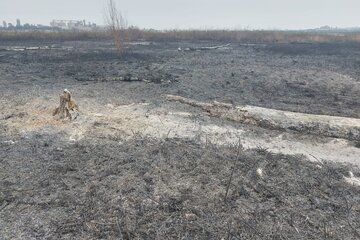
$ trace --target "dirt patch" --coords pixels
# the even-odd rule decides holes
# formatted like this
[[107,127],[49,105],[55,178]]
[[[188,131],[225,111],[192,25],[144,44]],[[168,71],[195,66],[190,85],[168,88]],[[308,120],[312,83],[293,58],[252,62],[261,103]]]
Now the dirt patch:
[[[194,139],[205,144],[209,142],[219,145],[234,145],[241,139],[241,144],[247,149],[263,148],[273,153],[279,153],[306,156],[309,160],[324,159],[330,161],[348,163],[360,165],[359,159],[360,151],[355,142],[343,139],[312,135],[307,135],[308,131],[288,131],[263,128],[250,123],[236,124],[226,120],[232,113],[218,111],[223,118],[213,118],[208,116],[206,112],[197,112],[192,108],[177,110],[173,107],[158,106],[144,102],[118,105],[109,104],[102,105],[89,99],[83,99],[80,115],[74,121],[62,120],[52,117],[52,112],[57,103],[54,101],[53,105],[43,98],[37,98],[12,112],[8,112],[6,116],[13,116],[4,119],[3,124],[15,135],[26,136],[34,132],[62,133],[71,142],[75,142],[89,136],[108,138],[131,138],[137,135],[142,135],[157,139],[177,138]],[[267,114],[271,109],[261,109]],[[18,116],[16,112],[23,113]],[[8,141],[12,140],[11,134]],[[289,120],[283,119],[285,123]],[[322,118],[327,116],[318,116]],[[211,104],[203,103],[211,106]]]

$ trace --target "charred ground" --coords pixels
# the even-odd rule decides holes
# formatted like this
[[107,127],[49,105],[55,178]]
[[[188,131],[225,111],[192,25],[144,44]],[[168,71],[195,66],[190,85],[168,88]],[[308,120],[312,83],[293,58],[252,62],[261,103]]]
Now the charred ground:
[[[126,53],[117,54],[108,42],[65,42],[54,46],[59,47],[49,50],[21,51],[0,51],[0,57],[2,76],[2,84],[6,84],[7,88],[1,88],[2,92],[29,86],[39,86],[43,89],[51,89],[61,86],[80,88],[85,94],[96,89],[96,94],[112,96],[116,99],[162,101],[158,98],[163,94],[175,94],[199,100],[215,100],[309,113],[356,117],[360,117],[359,101],[360,88],[359,69],[360,43],[292,44],[232,44],[229,49],[210,51],[178,52],[178,48],[216,45],[221,43],[208,42],[140,43],[131,47]],[[121,80],[132,77],[150,82],[125,82]],[[3,48],[9,47],[9,43],[0,43]],[[46,42],[35,46],[51,45]],[[35,45],[26,42],[21,45]]]
[[[164,138],[157,139],[135,132],[132,138],[125,138],[120,134],[100,134],[96,130],[103,122],[94,123],[94,129],[80,140],[69,142],[65,132],[54,131],[55,125],[26,132],[11,129],[8,123],[29,116],[15,110],[38,96],[52,101],[64,87],[73,90],[80,107],[95,102],[102,104],[121,104],[137,102],[149,102],[156,106],[171,108],[184,108],[197,114],[195,109],[166,102],[161,96],[165,94],[174,94],[199,100],[213,100],[310,113],[354,117],[360,118],[360,81],[359,77],[360,45],[347,43],[331,44],[278,44],[256,45],[232,44],[230,48],[207,51],[178,51],[179,48],[217,45],[221,42],[174,42],[133,44],[126,53],[117,54],[109,42],[70,42],[54,43],[22,42],[24,46],[54,46],[50,49],[14,51],[14,43],[0,42],[0,54],[1,111],[0,131],[0,239],[112,239],[116,238],[133,239],[354,239],[360,238],[360,187],[346,183],[343,177],[360,176],[358,166],[342,165],[321,160],[312,163],[303,157],[269,153],[265,148],[245,150],[238,146],[220,146],[211,142],[201,143],[195,139]],[[262,177],[256,172],[260,168],[264,172]],[[235,124],[216,119],[223,124]]]
[[[271,154],[262,149],[255,151],[243,151],[236,146],[228,147],[219,147],[210,143],[206,145],[200,145],[193,141],[169,139],[162,141],[155,141],[142,136],[124,142],[120,139],[99,139],[95,136],[73,144],[55,141],[52,136],[38,134],[15,145],[1,146],[2,171],[1,194],[1,216],[4,221],[1,233],[4,238],[85,239],[106,239],[110,238],[137,239],[172,239],[176,238],[201,239],[328,239],[356,239],[359,235],[359,224],[357,220],[360,216],[359,201],[360,189],[343,182],[343,178],[353,167],[333,164],[325,162],[309,162],[299,157]],[[260,177],[255,173],[258,168],[263,169],[264,177]],[[360,175],[358,170],[355,175]]]

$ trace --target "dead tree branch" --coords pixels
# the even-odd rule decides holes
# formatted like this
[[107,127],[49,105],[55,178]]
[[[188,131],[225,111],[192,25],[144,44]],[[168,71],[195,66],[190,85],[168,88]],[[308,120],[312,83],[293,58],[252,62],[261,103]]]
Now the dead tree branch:
[[106,11],[105,16],[106,25],[108,26],[108,30],[110,34],[113,39],[115,46],[118,50],[123,50],[123,44],[125,37],[125,31],[124,31],[127,27],[128,24],[126,19],[118,9],[114,1],[115,0],[109,0],[108,3]]

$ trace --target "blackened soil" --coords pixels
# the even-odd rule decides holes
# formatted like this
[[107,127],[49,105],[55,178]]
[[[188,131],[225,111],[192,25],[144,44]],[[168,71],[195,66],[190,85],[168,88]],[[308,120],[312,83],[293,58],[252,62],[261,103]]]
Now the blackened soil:
[[[99,139],[94,136],[73,144],[56,140],[53,135],[37,134],[21,140],[16,144],[1,144],[0,155],[1,178],[0,183],[0,234],[3,239],[204,239],[358,239],[360,232],[360,188],[346,183],[342,179],[352,170],[355,176],[360,176],[360,171],[354,167],[304,161],[299,157],[269,154],[264,148],[253,151],[244,151],[237,147],[218,147],[212,144],[200,145],[193,141],[170,139],[162,141],[139,137],[126,141],[119,139]],[[260,167],[263,173],[261,178],[256,172]]]
[[[79,97],[94,97],[99,101],[110,101],[131,102],[141,100],[162,103],[161,94],[174,94],[199,100],[215,100],[241,104],[246,104],[301,112],[352,117],[360,117],[360,43],[312,44],[284,44],[250,45],[232,44],[230,49],[186,52],[177,50],[178,48],[208,46],[223,44],[214,42],[186,42],[154,43],[133,45],[126,51],[120,54],[115,51],[110,42],[66,42],[57,44],[58,48],[49,50],[17,51],[0,51],[0,81],[3,86],[0,90],[10,96],[17,92],[36,87],[44,91],[68,87]],[[0,43],[2,48],[9,47],[10,43]],[[35,45],[26,42],[22,45]],[[132,79],[141,81],[129,81]]]
[[[194,140],[178,139],[156,140],[137,135],[131,140],[89,134],[77,142],[68,142],[68,136],[45,129],[15,134],[5,123],[18,114],[17,107],[37,98],[56,99],[64,87],[71,90],[81,106],[81,101],[120,104],[144,101],[157,105],[167,105],[161,94],[174,94],[199,100],[215,100],[310,113],[360,117],[360,91],[359,80],[360,52],[358,44],[300,44],[248,45],[232,44],[230,49],[188,52],[178,51],[177,48],[218,45],[212,42],[151,43],[147,45],[134,45],[123,54],[116,53],[110,42],[65,42],[50,50],[0,51],[0,125],[0,239],[360,239],[360,188],[344,182],[344,176],[360,177],[358,167],[325,162],[310,162],[298,156],[274,155],[261,148],[251,151],[244,151],[236,146],[218,146],[210,143],[201,145]],[[0,49],[8,47],[14,43],[0,43]],[[27,43],[23,45],[40,45],[53,43]],[[179,107],[169,103],[168,107]],[[262,177],[256,173],[262,170]],[[15,115],[2,114],[8,112]]]

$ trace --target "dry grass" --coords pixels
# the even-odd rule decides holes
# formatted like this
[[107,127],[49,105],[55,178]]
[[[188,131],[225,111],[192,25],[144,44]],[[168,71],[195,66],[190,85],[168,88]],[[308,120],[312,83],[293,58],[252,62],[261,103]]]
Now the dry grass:
[[44,40],[55,41],[90,40],[108,39],[109,37],[108,33],[99,31],[61,31],[57,32],[41,31],[36,30],[32,31],[0,31],[0,41],[27,41],[29,40],[42,41]]
[[360,33],[313,33],[289,31],[247,31],[225,30],[180,30],[158,31],[147,30],[147,31],[136,29],[128,29],[133,39],[141,39],[149,41],[189,40],[201,40],[224,41],[229,42],[252,43],[273,43],[277,42],[281,43],[300,42],[341,42],[343,41],[360,42]]
[[[306,42],[311,43],[334,42],[360,42],[360,33],[354,32],[343,33],[315,32],[278,31],[261,31],[239,30],[168,30],[164,31],[152,30],[144,30],[136,28],[129,28],[127,29],[122,29],[121,35],[126,36],[126,41],[130,40],[135,41],[143,40],[146,41],[170,41],[193,40],[203,40],[220,41],[246,43],[277,43]],[[61,41],[70,40],[88,40],[111,39],[111,34],[107,31],[62,31],[58,32],[40,31],[0,31],[0,40],[22,41],[23,40],[57,40]]]

